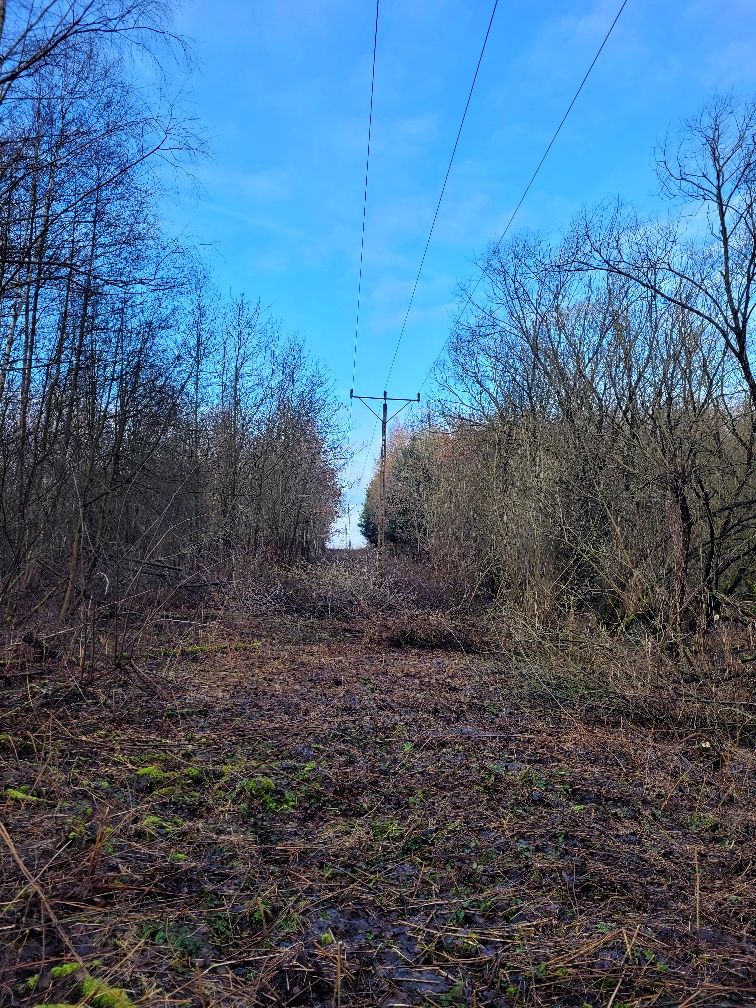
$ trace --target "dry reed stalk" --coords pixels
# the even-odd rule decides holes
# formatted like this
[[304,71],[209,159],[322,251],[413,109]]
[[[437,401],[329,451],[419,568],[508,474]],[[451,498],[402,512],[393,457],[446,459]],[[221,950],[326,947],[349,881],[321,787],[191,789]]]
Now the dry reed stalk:
[[701,893],[701,888],[700,871],[698,849],[694,848],[695,892],[695,926],[696,932],[700,932],[700,915]]
[[0,838],[5,844],[18,868],[36,894],[43,909],[55,927],[64,945],[80,966],[84,965],[83,961],[74,947],[43,891],[38,881],[25,864],[19,855],[14,843],[4,824],[0,821]]

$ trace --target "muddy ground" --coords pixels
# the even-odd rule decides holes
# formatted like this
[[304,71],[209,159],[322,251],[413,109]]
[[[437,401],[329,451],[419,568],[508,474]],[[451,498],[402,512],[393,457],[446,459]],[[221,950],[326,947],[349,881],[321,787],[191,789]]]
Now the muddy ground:
[[506,653],[445,645],[420,648],[367,633],[358,616],[225,608],[166,613],[135,664],[80,680],[61,661],[26,655],[4,665],[0,730],[0,932],[3,1005],[185,1006],[194,1008],[272,1006],[432,1006],[617,1008],[755,1005],[756,1001],[756,911],[753,735],[635,721],[535,688]]

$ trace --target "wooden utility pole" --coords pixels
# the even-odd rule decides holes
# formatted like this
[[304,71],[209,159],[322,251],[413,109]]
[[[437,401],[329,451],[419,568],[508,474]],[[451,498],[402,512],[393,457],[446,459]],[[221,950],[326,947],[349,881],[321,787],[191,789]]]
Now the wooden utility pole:
[[[355,398],[361,401],[381,423],[382,432],[381,441],[380,470],[380,479],[379,530],[378,545],[379,551],[383,552],[385,545],[385,538],[387,515],[386,480],[387,432],[388,423],[409,405],[420,401],[420,395],[418,391],[416,398],[389,398],[385,390],[382,397],[374,396],[355,395],[352,388],[350,391],[350,400]],[[392,414],[388,416],[388,406],[389,402],[399,402],[404,404]],[[382,402],[382,411],[380,416],[369,404],[368,400]]]

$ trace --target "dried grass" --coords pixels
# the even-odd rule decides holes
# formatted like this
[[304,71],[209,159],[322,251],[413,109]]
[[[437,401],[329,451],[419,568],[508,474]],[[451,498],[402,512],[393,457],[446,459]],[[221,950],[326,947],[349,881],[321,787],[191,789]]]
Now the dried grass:
[[[169,612],[139,655],[140,682],[123,668],[77,683],[61,668],[7,680],[0,755],[7,794],[0,813],[8,835],[0,846],[2,1003],[15,1006],[82,1001],[81,970],[110,984],[139,1006],[422,1006],[646,1008],[756,1004],[753,787],[756,765],[746,703],[724,718],[711,702],[653,711],[653,663],[626,682],[638,652],[603,646],[491,647],[479,654],[446,638],[396,647],[371,635],[379,618],[405,619],[395,606],[421,603],[411,586],[393,586],[396,600],[378,614],[360,608],[379,581],[342,585],[329,574],[309,592],[296,574],[274,592],[261,585],[237,586],[233,603],[201,619]],[[74,961],[84,964],[67,977],[52,976],[54,966]],[[149,680],[160,683],[161,697],[148,692]],[[323,612],[324,597],[343,606]],[[597,655],[608,657],[602,681]]]

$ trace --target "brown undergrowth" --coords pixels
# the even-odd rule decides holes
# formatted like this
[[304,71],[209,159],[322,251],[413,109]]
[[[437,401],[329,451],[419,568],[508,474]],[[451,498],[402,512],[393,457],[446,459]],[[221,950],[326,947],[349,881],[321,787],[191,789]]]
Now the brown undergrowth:
[[[40,675],[10,675],[2,688],[0,847],[2,1003],[10,1006],[91,1005],[100,1008],[139,1006],[432,1006],[618,1008],[756,1005],[753,787],[756,769],[748,701],[735,694],[724,716],[685,667],[679,677],[691,699],[669,689],[655,710],[652,668],[629,675],[612,651],[602,693],[595,669],[560,642],[545,650],[498,643],[491,631],[412,582],[381,584],[386,572],[338,576],[338,563],[313,581],[298,573],[266,584],[236,585],[217,609],[165,613],[130,666],[81,679],[51,662]],[[392,636],[392,625],[416,629]]]

